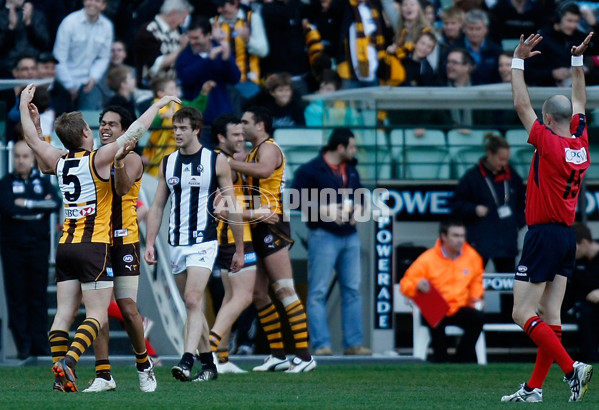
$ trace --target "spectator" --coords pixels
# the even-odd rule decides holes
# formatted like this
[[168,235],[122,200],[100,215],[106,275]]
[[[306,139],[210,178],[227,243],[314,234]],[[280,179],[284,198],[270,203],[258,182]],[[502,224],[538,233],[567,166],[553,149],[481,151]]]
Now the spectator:
[[[450,87],[467,87],[478,84],[472,76],[474,68],[474,60],[467,50],[460,48],[455,48],[449,52],[446,64],[447,85]],[[445,123],[450,124],[454,127],[459,127],[465,130],[475,125],[480,125],[490,123],[490,114],[488,110],[477,110],[456,108],[442,114],[446,116]]]
[[[173,124],[172,119],[176,111],[183,106],[191,106],[197,109],[201,112],[205,110],[208,99],[208,95],[216,84],[212,81],[208,81],[203,86],[200,93],[196,99],[192,101],[182,100],[179,105],[173,103],[166,105],[159,110],[157,115],[152,124],[152,128],[157,128],[152,131],[147,145],[143,151],[142,159],[145,173],[157,177],[159,173],[159,168],[162,158],[176,150],[176,143],[173,129],[172,128]],[[167,77],[162,78],[158,77],[153,80],[151,85],[155,96],[154,102],[159,100],[165,95],[179,95],[175,80]]]
[[235,86],[240,92],[243,100],[246,101],[256,95],[260,90],[261,75],[260,70],[260,58],[266,57],[270,51],[262,18],[260,11],[249,11],[241,7],[239,0],[214,0],[218,7],[218,15],[214,19],[220,26],[220,33],[228,43],[241,74],[240,80]]
[[[401,4],[397,27],[397,32],[395,38],[394,43],[387,47],[386,51],[385,62],[383,66],[385,73],[381,79],[381,84],[394,86],[402,84],[406,81],[406,68],[402,60],[407,56],[414,51],[415,43],[423,32],[432,32],[433,28],[430,25],[418,0],[404,0]],[[431,48],[427,55],[433,51]],[[436,45],[436,37],[433,46]],[[389,68],[384,68],[386,64]],[[410,60],[405,62],[409,64]]]
[[455,48],[457,43],[462,41],[464,35],[463,30],[465,15],[464,11],[456,7],[450,7],[441,11],[440,15],[442,23],[440,31],[440,38],[439,42],[440,46],[438,53],[439,64],[438,65],[438,72],[444,77],[444,71],[448,54],[451,49]]
[[164,0],[159,14],[155,16],[153,20],[141,27],[136,36],[135,45],[137,81],[140,88],[149,88],[151,80],[157,76],[175,76],[175,62],[180,53],[187,46],[187,36],[180,34],[179,28],[184,22],[192,9],[187,0]]
[[464,331],[456,350],[456,362],[476,362],[475,345],[484,324],[484,313],[475,307],[483,302],[483,271],[482,259],[474,249],[466,241],[466,230],[464,224],[457,220],[448,220],[440,223],[440,236],[434,247],[426,251],[417,258],[407,270],[400,282],[400,290],[406,297],[413,298],[420,292],[428,293],[433,285],[449,304],[449,309],[444,319],[435,328],[430,327],[434,362],[446,362],[448,358],[445,330],[446,325],[455,325],[461,327]]
[[[579,7],[574,1],[567,1],[560,4],[555,11],[555,18],[540,31],[543,39],[538,48],[540,55],[527,62],[525,79],[533,85],[542,86],[558,86],[569,87],[572,82],[572,75],[570,67],[571,48],[580,44],[585,38],[587,34],[577,29],[581,19],[581,12]],[[588,23],[596,33],[599,29],[595,15],[587,12]],[[589,45],[588,55],[599,55],[599,45],[596,41]],[[590,61],[584,61],[585,73],[590,71],[592,65]]]
[[593,363],[599,362],[598,346],[599,342],[599,329],[597,325],[599,318],[599,243],[593,240],[590,229],[585,225],[577,223],[573,225],[576,236],[576,253],[577,263],[569,287],[569,291],[574,294],[577,321],[579,332],[579,350],[582,361]]
[[212,29],[210,21],[201,15],[193,19],[188,29],[189,45],[181,52],[176,61],[176,71],[181,84],[184,99],[193,100],[198,96],[203,85],[209,81],[213,81],[217,84],[210,92],[208,102],[204,114],[205,124],[210,125],[215,118],[224,113],[232,113],[233,109],[232,102],[227,89],[227,85],[234,85],[239,82],[241,74],[231,53],[229,43],[223,39],[218,44],[211,39]]
[[304,106],[301,100],[293,89],[293,83],[289,73],[279,73],[269,75],[265,83],[265,92],[258,98],[256,102],[269,110],[272,115],[273,121],[273,128],[297,126],[301,126],[305,125],[304,110]]
[[[359,114],[351,107],[347,105],[352,103],[343,101],[327,102],[327,104],[322,100],[314,100],[304,109],[304,114],[306,125],[313,127],[337,125],[359,125]],[[320,77],[320,87],[317,94],[324,95],[335,92],[341,88],[341,79],[335,70],[325,69]]]
[[[344,355],[368,355],[373,352],[363,346],[362,299],[360,289],[361,277],[360,240],[355,227],[354,210],[354,202],[359,200],[354,191],[362,187],[358,173],[355,167],[355,155],[357,151],[354,135],[348,128],[336,128],[320,155],[300,167],[296,172],[293,187],[301,193],[302,208],[312,205],[317,207],[320,213],[316,220],[310,219],[307,224],[309,229],[308,240],[308,295],[307,310],[311,344],[315,355],[333,355],[330,334],[327,323],[327,295],[334,271],[340,285]],[[335,190],[336,194],[323,201],[322,190]],[[341,192],[345,190],[350,191],[349,195]],[[356,209],[361,204],[356,203]],[[308,215],[314,214],[308,210]]]
[[106,106],[117,105],[126,109],[134,118],[136,115],[136,111],[135,102],[133,96],[136,89],[136,83],[132,67],[122,64],[122,65],[111,68],[108,73],[106,80],[109,89],[113,91],[116,94],[108,100]]
[[500,45],[494,42],[488,35],[490,21],[486,12],[479,9],[475,9],[466,13],[465,18],[464,32],[465,34],[464,38],[456,42],[456,46],[466,49],[472,57],[474,61],[474,68],[472,74],[473,81],[477,84],[487,84],[497,82],[499,80],[496,68],[499,56],[503,50]]
[[74,111],[74,106],[69,92],[56,78],[56,65],[58,61],[51,52],[44,52],[39,55],[37,63],[37,70],[38,78],[50,78],[54,81],[46,87],[45,87],[50,94],[51,106],[56,118],[57,117],[66,112]]
[[2,63],[0,74],[0,78],[7,78],[17,58],[21,55],[25,53],[36,56],[40,51],[47,51],[50,46],[50,38],[44,14],[38,11],[31,2],[25,2],[25,0],[6,0],[5,7],[0,8],[0,56]]
[[400,6],[400,10],[398,22],[395,39],[395,44],[399,47],[406,47],[411,50],[416,40],[423,31],[432,29],[432,27],[424,12],[423,8],[418,0],[403,0]]
[[[492,110],[492,123],[494,127],[504,133],[507,129],[514,128],[520,128],[521,123],[516,112],[512,109],[508,110],[500,110]],[[508,88],[511,88],[511,75],[512,77],[511,67],[513,56],[513,52],[504,52],[500,54],[498,61],[498,73],[502,83]]]
[[440,83],[440,79],[429,62],[428,58],[433,52],[437,44],[437,38],[432,31],[424,31],[415,40],[413,50],[406,56],[401,59],[401,63],[405,70],[405,80],[399,85],[408,86],[438,86]]
[[68,15],[59,26],[53,53],[59,63],[57,67],[57,78],[66,89],[70,91],[72,98],[78,110],[94,110],[101,109],[103,105],[103,97],[98,84],[106,73],[109,64],[110,50],[113,38],[113,23],[100,13],[106,9],[106,0],[83,0],[84,8]]
[[344,50],[340,35],[342,22],[344,14],[344,0],[321,0],[317,1],[318,5],[317,11],[313,12],[310,21],[317,29],[320,34],[323,47],[322,53],[328,55],[335,61],[340,61]]
[[[7,89],[0,91],[0,101],[5,101],[7,114],[6,123],[6,130],[5,141],[15,141],[20,138],[15,126],[20,122],[20,117],[18,108],[20,92],[23,86],[18,86],[11,89]],[[12,75],[14,79],[23,80],[23,84],[32,79],[37,78],[37,64],[34,56],[28,55],[21,55],[15,61],[15,65],[12,70]]]
[[380,61],[385,54],[384,24],[379,10],[368,0],[350,0],[344,19],[342,27],[342,35],[345,52],[338,64],[338,72],[344,82],[344,88],[352,88],[374,86],[379,84],[376,76]]
[[262,59],[261,64],[262,77],[266,77],[274,73],[287,72],[292,76],[294,87],[301,96],[309,92],[304,80],[310,69],[302,20],[308,17],[307,8],[300,0],[277,0],[264,3],[262,10],[263,19],[270,51],[268,55]]
[[477,164],[466,172],[459,181],[451,202],[451,208],[454,215],[464,220],[466,225],[468,243],[483,257],[483,267],[492,259],[496,272],[509,273],[515,272],[515,259],[519,252],[517,244],[519,230],[525,226],[524,214],[525,192],[521,177],[509,166],[510,148],[506,140],[501,136],[490,133],[485,136],[484,142],[486,154]]
[[48,321],[47,293],[50,245],[50,226],[49,215],[60,208],[60,201],[57,193],[48,180],[42,176],[35,166],[34,153],[23,140],[14,145],[14,171],[0,180],[0,237],[4,282],[9,323],[17,350],[17,358],[22,359],[32,356],[49,355],[49,346],[47,337]]
[[123,41],[119,40],[115,40],[111,46],[110,63],[109,68],[113,68],[120,65],[124,64],[128,56],[126,45]]
[[494,42],[500,43],[504,39],[518,39],[521,34],[529,35],[536,32],[543,27],[544,23],[551,20],[555,4],[554,0],[496,0],[496,3],[491,7],[489,15],[491,19],[490,35]]

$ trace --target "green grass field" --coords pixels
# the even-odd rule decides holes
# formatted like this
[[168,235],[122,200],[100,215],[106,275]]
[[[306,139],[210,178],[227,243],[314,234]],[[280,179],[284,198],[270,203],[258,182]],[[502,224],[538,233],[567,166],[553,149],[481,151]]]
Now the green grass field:
[[[217,381],[201,383],[183,383],[175,380],[170,374],[170,366],[157,367],[158,390],[154,393],[141,393],[138,389],[137,375],[133,366],[113,366],[113,374],[117,384],[117,391],[102,393],[56,393],[51,391],[53,376],[48,366],[0,367],[0,409],[66,409],[161,408],[165,410],[184,408],[233,409],[299,408],[345,409],[349,408],[380,409],[389,408],[408,409],[467,408],[472,409],[530,407],[527,403],[499,403],[500,397],[517,389],[520,383],[526,380],[532,369],[532,363],[519,364],[459,365],[439,365],[407,363],[399,364],[347,365],[322,364],[312,373],[295,375],[279,373],[258,374],[252,373],[238,375],[230,374],[220,375]],[[561,381],[562,374],[555,364],[544,387],[544,404],[535,406],[547,409],[563,409],[567,406],[589,409],[599,409],[599,380],[591,383],[584,402],[568,404],[569,387]],[[78,367],[79,385],[82,390],[93,376],[93,366],[83,364]]]

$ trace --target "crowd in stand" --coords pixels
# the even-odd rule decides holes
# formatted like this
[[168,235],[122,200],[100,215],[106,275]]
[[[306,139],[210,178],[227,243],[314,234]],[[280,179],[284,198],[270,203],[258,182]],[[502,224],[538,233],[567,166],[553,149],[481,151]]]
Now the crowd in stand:
[[[547,0],[402,0],[266,0],[262,1],[218,0],[169,0],[159,1],[83,0],[83,9],[79,0],[5,0],[0,12],[0,72],[3,78],[29,79],[50,77],[54,80],[46,89],[48,126],[47,135],[52,131],[52,118],[71,110],[99,110],[109,103],[116,103],[139,113],[151,103],[152,84],[165,78],[174,80],[183,98],[192,102],[202,94],[207,98],[203,111],[207,125],[220,114],[228,112],[239,114],[249,105],[257,103],[268,107],[273,112],[275,126],[302,126],[307,124],[352,125],[351,108],[346,107],[339,112],[330,113],[322,107],[313,106],[307,111],[303,95],[335,89],[381,85],[402,86],[444,86],[455,87],[506,82],[501,67],[508,67],[511,56],[510,40],[538,31],[542,34],[541,55],[526,62],[527,83],[538,86],[570,86],[569,49],[583,40],[586,32],[599,29],[594,11],[573,1]],[[403,124],[408,120],[421,124],[429,122],[452,126],[497,124],[502,118],[479,119],[468,113],[465,117],[456,111],[438,119],[390,114],[391,123]],[[6,103],[7,121],[6,139],[19,139],[18,116],[9,114],[18,106],[19,89],[2,91],[0,99]],[[599,45],[591,43],[584,62],[588,85],[599,84]]]

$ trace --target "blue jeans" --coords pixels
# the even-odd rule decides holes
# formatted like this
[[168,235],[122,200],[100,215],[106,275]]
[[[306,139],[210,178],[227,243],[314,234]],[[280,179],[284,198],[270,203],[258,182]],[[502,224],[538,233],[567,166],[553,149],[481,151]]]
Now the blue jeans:
[[362,345],[363,337],[362,310],[362,297],[360,291],[361,278],[360,241],[357,233],[346,236],[337,236],[323,229],[309,230],[308,241],[308,296],[307,311],[311,345],[314,350],[323,347],[331,347],[331,340],[327,320],[326,298],[333,274],[335,269],[340,286],[342,318],[343,348],[347,348]]

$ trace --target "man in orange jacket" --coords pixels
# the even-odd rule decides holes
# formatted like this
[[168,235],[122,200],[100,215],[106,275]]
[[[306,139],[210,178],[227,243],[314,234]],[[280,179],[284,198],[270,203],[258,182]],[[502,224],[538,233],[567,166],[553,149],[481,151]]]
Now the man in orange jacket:
[[412,263],[400,282],[400,290],[406,297],[413,298],[420,292],[425,293],[430,291],[431,285],[435,287],[449,304],[449,309],[445,318],[434,328],[430,329],[432,342],[434,362],[448,362],[447,345],[445,331],[446,325],[455,325],[463,329],[464,333],[457,348],[456,361],[461,362],[476,362],[475,345],[484,324],[484,313],[476,307],[481,308],[484,290],[483,285],[483,269],[482,258],[466,241],[466,230],[463,222],[454,219],[445,221],[440,224],[440,237],[433,248],[426,251]]

